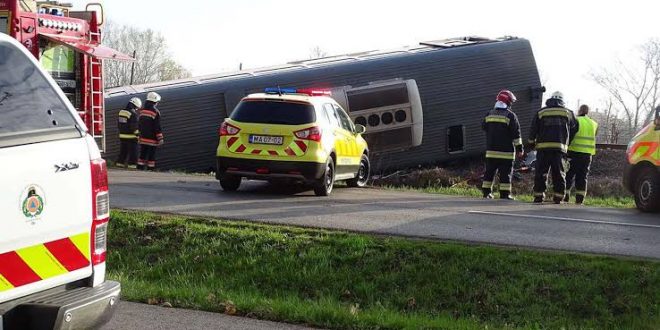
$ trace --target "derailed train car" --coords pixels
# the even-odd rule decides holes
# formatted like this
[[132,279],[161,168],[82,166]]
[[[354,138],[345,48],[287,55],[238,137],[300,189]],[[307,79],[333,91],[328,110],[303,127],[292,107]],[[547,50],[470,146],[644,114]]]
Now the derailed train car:
[[192,171],[209,171],[214,169],[219,125],[245,95],[273,86],[325,89],[331,90],[335,99],[345,108],[355,122],[368,127],[364,138],[369,142],[373,169],[384,171],[438,163],[479,155],[485,151],[485,137],[481,129],[481,121],[487,111],[493,107],[495,95],[501,89],[510,89],[517,95],[518,101],[513,107],[521,122],[524,137],[534,113],[540,108],[543,90],[529,40],[518,38],[487,39],[471,37],[425,42],[416,46],[390,51],[374,51],[295,62],[280,66],[136,86],[128,86],[109,90],[106,95],[107,141],[106,157],[111,160],[117,156],[119,142],[112,137],[117,135],[114,123],[119,112],[133,96],[144,97],[149,91],[155,91],[162,95],[164,101],[159,105],[166,144],[158,152],[158,168]]

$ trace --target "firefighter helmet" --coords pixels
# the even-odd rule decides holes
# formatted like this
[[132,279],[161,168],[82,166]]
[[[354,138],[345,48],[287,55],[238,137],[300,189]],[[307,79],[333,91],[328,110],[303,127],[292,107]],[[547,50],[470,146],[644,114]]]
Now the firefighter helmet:
[[130,99],[129,103],[133,104],[138,109],[142,107],[142,103],[141,99],[137,97],[134,97]]
[[149,92],[147,95],[146,100],[152,102],[156,103],[161,101],[161,97],[158,93],[154,92]]
[[558,91],[557,91],[553,93],[550,98],[553,99],[559,100],[560,101],[564,101],[564,97],[562,92]]
[[508,106],[511,106],[515,101],[516,103],[517,99],[513,93],[511,91],[507,90],[501,90],[497,95],[496,100],[504,103]]
[[564,97],[563,93],[559,91],[556,91],[551,95],[550,100],[556,101],[559,106],[564,106]]

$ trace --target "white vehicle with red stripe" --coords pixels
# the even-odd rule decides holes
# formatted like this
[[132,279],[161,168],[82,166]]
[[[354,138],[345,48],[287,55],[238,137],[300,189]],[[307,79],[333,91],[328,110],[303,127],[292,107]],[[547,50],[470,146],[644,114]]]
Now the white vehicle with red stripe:
[[366,185],[370,170],[368,145],[361,135],[366,130],[363,125],[355,125],[337,102],[330,97],[331,92],[322,90],[279,88],[268,88],[265,93],[252,94],[242,99],[228,118],[221,124],[219,145],[217,151],[217,176],[224,191],[233,191],[239,188],[242,178],[291,182],[300,182],[312,185],[317,196],[326,196],[331,193],[335,181],[345,180],[349,186],[362,187]]
[[19,43],[8,36],[0,34],[0,211],[0,329],[77,329],[98,327],[110,319],[119,300],[120,283],[105,280],[106,237],[109,214],[108,186],[106,165],[93,138],[67,98],[51,77]]

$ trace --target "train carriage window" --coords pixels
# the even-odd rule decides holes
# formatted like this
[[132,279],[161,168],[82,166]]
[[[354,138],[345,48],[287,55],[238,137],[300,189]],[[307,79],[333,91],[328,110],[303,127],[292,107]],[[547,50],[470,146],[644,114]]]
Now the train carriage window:
[[350,111],[353,112],[362,110],[409,103],[408,90],[406,84],[398,84],[394,85],[378,87],[348,93],[348,101],[350,105]]
[[459,153],[465,151],[465,141],[464,126],[460,125],[452,126],[447,129],[447,153]]

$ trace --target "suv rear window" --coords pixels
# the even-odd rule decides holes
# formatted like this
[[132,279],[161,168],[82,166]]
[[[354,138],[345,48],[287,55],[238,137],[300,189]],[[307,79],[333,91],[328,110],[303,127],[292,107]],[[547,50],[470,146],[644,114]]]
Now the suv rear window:
[[314,106],[310,104],[284,101],[262,100],[245,100],[240,102],[230,116],[231,119],[239,122],[250,123],[276,124],[289,125],[298,125],[312,123],[316,121]]
[[52,130],[60,130],[67,127],[73,128],[76,124],[74,117],[41,72],[26,56],[11,44],[0,42],[0,139],[13,135],[38,131],[45,133]]

